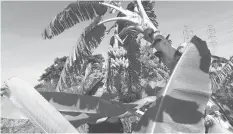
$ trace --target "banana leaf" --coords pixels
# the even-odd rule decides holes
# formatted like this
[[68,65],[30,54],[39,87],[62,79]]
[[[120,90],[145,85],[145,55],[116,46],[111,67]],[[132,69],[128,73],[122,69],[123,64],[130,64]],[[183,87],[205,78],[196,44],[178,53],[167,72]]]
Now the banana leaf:
[[204,123],[204,119],[205,107],[209,99],[211,94],[209,74],[208,75],[211,59],[211,55],[206,43],[196,36],[194,36],[191,41],[187,46],[183,54],[177,64],[172,74],[166,87],[162,93],[158,97],[158,98],[145,113],[137,125],[134,129],[133,133],[177,133],[181,132],[186,133],[205,133]]
[[44,29],[42,35],[44,39],[50,39],[60,34],[67,29],[81,22],[93,19],[98,16],[104,15],[107,11],[107,7],[100,4],[100,2],[104,2],[102,1],[77,1],[70,4],[61,12],[55,16],[53,20],[49,23],[48,27]]
[[[78,42],[73,49],[72,52],[66,62],[62,71],[60,75],[60,78],[57,85],[56,90],[57,91],[63,91],[66,87],[66,89],[71,87],[69,86],[68,87],[65,85],[69,85],[67,81],[66,77],[67,77],[71,74],[77,74],[78,76],[82,74],[82,70],[86,70],[84,69],[83,69],[85,62],[90,55],[92,54],[94,49],[98,47],[102,40],[105,35],[105,32],[106,28],[103,24],[101,25],[97,25],[101,18],[99,15],[88,27],[86,27],[84,31],[81,35],[78,41]],[[71,83],[75,81],[69,80],[71,81]]]
[[[77,133],[77,131],[57,110],[56,108],[55,108],[51,105],[30,85],[26,82],[19,78],[15,77],[13,77],[5,82],[7,87],[8,87],[7,92],[7,94],[12,102],[21,110],[25,112],[30,119],[38,125],[44,132],[49,133]],[[10,112],[12,111],[8,111],[6,112]]]
[[[129,116],[146,104],[149,102],[151,102],[155,101],[156,97],[155,96],[147,97],[132,103],[128,103],[124,104],[121,103],[104,100],[98,97],[88,96],[58,92],[38,92],[52,105],[69,121],[76,126],[83,125],[81,124],[88,123],[96,123],[98,119],[105,117],[118,117]],[[1,103],[2,113],[1,117],[6,118],[11,118],[12,113],[16,113],[18,112],[16,106],[11,104],[12,105],[3,105],[12,103],[10,99],[6,99]],[[22,119],[20,116],[17,118]],[[6,107],[9,110],[5,110]],[[16,119],[16,117],[13,118]],[[26,118],[25,116],[24,119]]]

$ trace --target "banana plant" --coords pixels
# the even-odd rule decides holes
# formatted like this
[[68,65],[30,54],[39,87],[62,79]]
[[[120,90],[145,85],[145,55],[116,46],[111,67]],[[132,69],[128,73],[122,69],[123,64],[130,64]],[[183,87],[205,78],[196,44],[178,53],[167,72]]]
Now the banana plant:
[[[70,17],[71,18],[75,18],[71,20],[80,20],[77,18],[82,18],[81,15],[85,18],[90,19],[91,17],[87,18],[85,13],[86,13],[88,5],[90,6],[90,11],[96,11],[89,14],[92,16],[98,16],[94,13],[98,14],[100,10],[97,9],[102,9],[100,14],[98,15],[104,15],[106,12],[107,7],[114,9],[118,11],[123,14],[123,17],[118,17],[106,20],[99,22],[95,25],[102,25],[108,22],[115,21],[118,23],[122,22],[122,21],[127,23],[127,26],[126,26],[122,29],[118,31],[118,38],[119,36],[122,41],[123,39],[121,38],[127,37],[127,33],[133,32],[137,34],[141,33],[145,36],[143,38],[147,41],[151,43],[151,44],[158,39],[164,40],[165,39],[161,34],[157,27],[153,22],[154,22],[153,18],[155,18],[152,12],[146,12],[141,0],[137,0],[136,2],[133,2],[133,10],[131,9],[127,10],[122,8],[123,7],[118,7],[110,3],[105,2],[107,1],[101,2],[87,2],[84,4],[80,3],[82,2],[77,2],[72,5],[75,7],[72,11],[71,5],[70,8],[68,5],[68,9],[71,9],[72,12],[68,12],[71,10],[66,10],[57,16],[59,16],[64,15],[65,17],[57,19],[57,17],[51,24],[55,24],[53,22],[57,22],[57,20],[62,20],[61,24],[66,21],[69,20],[69,15],[76,14],[78,15]],[[129,64],[129,68],[130,82],[134,81],[135,84],[137,80],[136,79],[137,74],[132,71],[137,67],[136,64],[132,64],[135,62],[130,61]],[[62,30],[66,29],[75,24],[79,21],[75,21],[76,23],[72,23],[64,28]],[[129,45],[128,50],[133,50],[134,46],[130,46]],[[58,32],[58,34],[52,34],[52,36],[46,36],[49,37],[53,37],[53,35],[57,35],[62,32]],[[137,88],[139,87],[137,84],[133,85]],[[167,53],[164,54],[166,54],[171,57],[171,54]],[[133,42],[132,37],[127,39],[130,41],[130,38]],[[86,9],[85,11],[81,9],[80,7]],[[51,32],[53,28],[49,27],[49,28]],[[128,55],[130,60],[132,55]],[[103,8],[96,8],[98,7],[105,7]],[[74,14],[73,11],[77,11]],[[87,16],[89,16],[88,13]],[[54,29],[56,29],[55,26]],[[203,105],[205,104],[204,102]]]
[[[136,41],[135,36],[139,34],[143,34],[143,39],[152,44],[157,40],[167,40],[160,32],[157,27],[156,16],[152,10],[153,5],[151,1],[144,1],[138,0],[131,2],[127,9],[124,9],[116,4],[112,1],[104,0],[106,1],[78,1],[70,4],[50,22],[49,26],[44,30],[43,35],[44,39],[50,39],[60,34],[67,29],[81,22],[89,20],[93,20],[93,22],[86,28],[82,34],[79,42],[75,46],[66,63],[63,70],[57,87],[57,91],[62,91],[63,87],[61,86],[66,82],[64,78],[69,74],[66,71],[71,67],[75,67],[78,73],[82,70],[85,59],[92,54],[94,49],[100,44],[106,32],[106,28],[105,23],[115,21],[119,24],[119,28],[115,37],[116,42],[121,42],[127,49],[127,57],[129,60],[128,70],[129,78],[129,87],[127,88],[142,89],[138,83],[138,69],[135,51],[139,50]],[[160,98],[156,100],[142,117],[134,132],[163,132],[167,127],[169,132],[203,132],[203,120],[201,115],[208,100],[210,93],[207,86],[209,82],[206,73],[208,66],[209,60],[208,58],[206,63],[199,62],[210,55],[201,53],[204,51],[208,51],[205,47],[201,51],[197,46],[198,52],[193,45],[189,45],[187,50],[175,68],[168,84]],[[78,116],[78,121],[82,119],[85,120],[90,119],[90,115],[93,114],[95,119],[102,118],[102,116],[123,116],[125,111],[130,112],[136,112],[129,109],[125,110],[119,109],[118,108],[126,106],[121,103],[116,105],[105,100],[103,100],[89,96],[75,96],[80,99],[75,101],[75,105],[71,104],[65,105],[59,105],[54,102],[55,99],[49,97],[49,102],[57,108],[74,112],[82,112],[81,116]],[[174,85],[174,80],[177,76],[182,77],[182,73],[185,77],[193,82],[187,84],[183,83],[181,88],[186,88],[191,90],[185,91]],[[113,9],[121,13],[118,17],[101,21],[103,16],[106,14],[108,9],[110,9],[112,14]],[[175,112],[178,115],[171,115],[172,119],[167,116],[173,113],[165,114],[164,120],[160,121],[163,117],[162,112],[173,111],[178,104],[180,113]],[[180,106],[185,103],[184,100],[189,102],[195,106],[189,109]],[[199,74],[198,79],[191,73],[187,66],[189,66]],[[192,116],[191,112],[196,114],[196,119],[187,120]],[[169,57],[173,57],[168,51],[163,53]],[[190,63],[190,59],[194,60],[196,64],[194,65]],[[65,100],[71,98],[63,98],[60,102],[65,102]],[[197,39],[199,42],[193,44],[197,45],[203,42]],[[88,105],[88,100],[91,100],[92,106]],[[66,115],[67,120],[70,116]],[[109,106],[110,110],[105,108]],[[203,92],[199,90],[203,88]],[[125,105],[128,107],[133,105]],[[199,83],[201,87],[197,86]],[[59,99],[62,95],[66,95],[62,93]],[[178,89],[174,89],[175,86]],[[143,104],[141,101],[139,104]],[[110,111],[114,112],[111,114]]]
[[[119,35],[119,37],[123,36],[126,32],[135,28],[138,33],[142,33],[146,36],[144,37],[149,39],[149,36],[153,36],[153,40],[155,35],[159,34],[157,27],[156,29],[157,22],[155,21],[156,16],[152,10],[150,3],[138,0],[137,3],[133,2],[135,6],[133,11],[125,10],[121,7],[117,7],[120,5],[120,2],[116,3],[116,2],[105,0],[107,1],[78,1],[70,4],[51,21],[49,25],[42,34],[45,39],[51,39],[55,36],[60,34],[67,29],[83,21],[94,20],[92,24],[86,28],[80,39],[80,43],[77,44],[70,55],[70,57],[65,66],[63,71],[62,71],[60,79],[57,86],[57,91],[62,91],[62,85],[67,85],[64,79],[64,76],[68,75],[65,70],[69,67],[68,65],[72,66],[73,65],[78,67],[80,71],[80,65],[82,65],[84,60],[86,56],[91,54],[93,52],[92,50],[98,46],[104,36],[105,27],[103,24],[110,21],[116,20],[117,22],[124,21],[131,23],[129,26],[124,28]],[[108,7],[111,10],[119,11],[125,15],[125,17],[119,17],[104,21],[100,22],[102,16],[106,15]],[[98,31],[98,35],[94,34],[94,31]],[[102,26],[101,29],[95,28]],[[153,23],[149,20],[154,20]],[[147,13],[149,16],[148,18]],[[97,30],[102,30],[100,31]]]

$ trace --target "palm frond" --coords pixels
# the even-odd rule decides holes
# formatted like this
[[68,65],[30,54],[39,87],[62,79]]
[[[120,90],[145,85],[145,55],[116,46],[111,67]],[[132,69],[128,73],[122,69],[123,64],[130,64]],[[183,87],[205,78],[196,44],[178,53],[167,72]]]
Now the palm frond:
[[50,22],[48,27],[44,29],[42,35],[44,39],[50,39],[60,34],[65,30],[83,21],[85,21],[93,19],[98,16],[104,15],[107,11],[107,7],[104,6],[99,3],[104,1],[77,1],[68,5],[64,10],[54,17],[54,19]]
[[[89,56],[93,53],[93,51],[101,42],[105,34],[106,27],[103,25],[97,25],[100,20],[101,17],[99,15],[85,30],[81,35],[80,39],[79,39],[77,44],[73,49],[72,53],[71,54],[67,60],[65,64],[56,88],[57,91],[61,91],[63,89],[61,81],[66,82],[65,80],[66,76],[68,75],[66,72],[67,69],[68,71],[72,69],[76,71],[75,73],[80,74],[82,73],[81,70],[84,70],[84,65]],[[68,85],[66,83],[64,84]]]

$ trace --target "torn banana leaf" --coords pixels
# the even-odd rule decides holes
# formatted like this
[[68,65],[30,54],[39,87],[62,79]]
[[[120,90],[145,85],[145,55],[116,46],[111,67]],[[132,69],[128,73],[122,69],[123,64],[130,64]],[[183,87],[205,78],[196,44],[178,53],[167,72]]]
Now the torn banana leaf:
[[170,78],[166,87],[162,93],[145,113],[142,117],[138,124],[134,129],[134,133],[192,133],[205,133],[204,122],[204,118],[205,108],[211,94],[209,74],[208,75],[211,59],[211,55],[206,43],[196,36],[194,36],[191,41],[186,48],[185,51],[178,62]]

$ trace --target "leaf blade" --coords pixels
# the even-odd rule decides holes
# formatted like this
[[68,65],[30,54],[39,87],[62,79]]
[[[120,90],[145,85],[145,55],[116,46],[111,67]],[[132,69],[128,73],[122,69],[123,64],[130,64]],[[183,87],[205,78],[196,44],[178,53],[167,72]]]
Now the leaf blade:
[[[197,49],[193,44],[189,44],[186,49],[176,66],[174,71],[164,91],[157,100],[153,103],[151,107],[144,115],[139,122],[138,126],[135,128],[134,133],[146,133],[155,133],[157,132],[162,133],[167,132],[171,133],[182,132],[204,132],[204,121],[203,117],[206,104],[210,96],[211,92],[209,87],[210,83],[208,73],[204,73],[200,67],[201,63],[201,58],[208,58],[209,54],[202,57],[199,55],[199,51]],[[198,42],[200,46],[201,45],[206,45]],[[198,40],[196,37],[194,39]]]
[[104,6],[99,3],[103,1],[77,1],[70,4],[61,12],[57,14],[54,18],[44,30],[42,34],[42,37],[45,39],[51,39],[55,36],[59,35],[60,34],[71,27],[83,21],[94,19],[96,17],[100,15],[104,15],[107,11],[107,7]]

